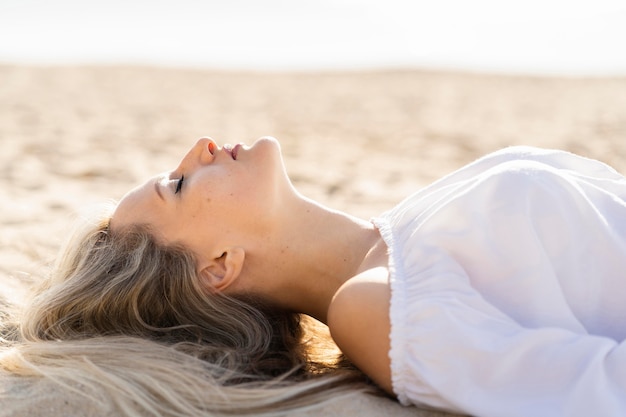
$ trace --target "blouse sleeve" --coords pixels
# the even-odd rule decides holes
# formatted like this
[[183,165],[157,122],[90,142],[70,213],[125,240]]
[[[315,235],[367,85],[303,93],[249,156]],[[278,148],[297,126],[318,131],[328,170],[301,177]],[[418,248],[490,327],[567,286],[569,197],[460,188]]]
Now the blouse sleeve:
[[[469,216],[479,192],[496,191],[498,195],[508,189],[508,202],[520,210],[531,210],[535,200],[554,223],[563,223],[562,229],[553,224],[549,237],[564,239],[561,230],[576,230],[579,247],[592,244],[584,226],[589,224],[590,207],[604,209],[595,216],[606,227],[608,239],[606,245],[588,249],[599,257],[603,251],[610,252],[617,225],[623,223],[617,216],[607,217],[607,208],[617,195],[606,191],[613,187],[623,195],[625,187],[622,177],[584,160],[586,171],[578,169],[565,180],[554,174],[554,179],[532,166],[528,170],[507,171],[497,178],[504,191],[491,187],[494,176],[483,182],[472,182],[473,192],[447,212],[437,208],[443,226],[437,225],[438,234],[420,235],[420,239],[431,242],[430,246],[421,245],[416,268],[421,268],[419,279],[392,281],[392,349],[390,353],[394,386],[401,402],[432,406],[483,417],[601,416],[626,416],[626,343],[613,339],[554,325],[523,325],[500,304],[496,306],[469,282],[468,264],[459,265],[449,253],[450,242],[441,243],[435,239],[463,240],[445,229],[466,219],[474,224],[482,218]],[[531,252],[535,234],[524,241],[516,241],[512,252]],[[493,227],[493,216],[484,214],[485,224],[477,229],[483,234],[489,228],[500,232],[501,227]],[[394,252],[396,269],[408,268],[402,252]],[[596,206],[584,206],[591,193],[597,193]],[[508,227],[522,229],[526,225],[516,222]],[[624,288],[602,288],[603,292],[620,291]],[[479,253],[480,249],[470,246],[466,251]],[[604,285],[599,281],[589,285],[594,288]],[[592,277],[579,281],[592,283]],[[558,211],[563,207],[577,210]],[[482,201],[498,201],[485,197]],[[511,302],[518,302],[513,293]],[[505,236],[500,242],[510,242]]]
[[439,297],[435,295],[412,305],[409,312],[412,322],[428,322],[406,347],[416,352],[409,352],[407,371],[419,369],[421,377],[433,393],[413,392],[411,386],[405,386],[405,400],[437,398],[437,402],[429,405],[486,417],[518,416],[522,417],[561,416],[587,416],[594,415],[611,416],[626,415],[626,346],[609,338],[577,333],[557,328],[524,328],[495,309],[477,294],[467,291]]

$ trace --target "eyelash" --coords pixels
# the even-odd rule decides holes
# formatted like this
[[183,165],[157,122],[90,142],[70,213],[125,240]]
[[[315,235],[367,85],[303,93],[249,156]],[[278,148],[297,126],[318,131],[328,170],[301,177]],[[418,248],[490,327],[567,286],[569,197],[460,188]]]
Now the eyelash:
[[178,181],[176,186],[175,193],[176,194],[178,194],[181,190],[184,180],[184,174]]

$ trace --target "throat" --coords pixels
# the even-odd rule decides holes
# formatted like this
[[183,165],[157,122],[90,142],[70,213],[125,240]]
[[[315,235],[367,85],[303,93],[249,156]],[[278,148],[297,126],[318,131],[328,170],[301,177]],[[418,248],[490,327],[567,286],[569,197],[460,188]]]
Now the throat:
[[378,230],[371,222],[331,209],[295,193],[283,199],[270,233],[261,234],[250,246],[246,256],[245,279],[241,280],[239,291],[262,298],[276,308],[309,315],[325,323],[328,309],[336,293],[345,282],[363,271],[380,266],[386,266],[387,249]]
[[[315,227],[317,239],[309,240],[305,247],[301,248],[298,254],[294,254],[294,260],[300,258],[294,265],[296,269],[286,288],[282,293],[281,299],[289,304],[289,310],[307,314],[325,323],[329,306],[338,289],[347,281],[356,275],[367,270],[382,266],[387,267],[387,247],[379,232],[371,223],[358,219],[347,218],[325,228]],[[321,234],[322,229],[327,233]]]

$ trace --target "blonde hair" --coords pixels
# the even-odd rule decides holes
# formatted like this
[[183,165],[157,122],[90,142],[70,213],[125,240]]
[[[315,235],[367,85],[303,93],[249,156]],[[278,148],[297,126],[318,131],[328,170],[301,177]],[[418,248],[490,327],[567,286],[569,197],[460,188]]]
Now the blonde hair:
[[194,415],[246,413],[275,415],[286,409],[308,407],[338,395],[346,395],[368,389],[358,371],[346,366],[339,356],[327,354],[333,350],[327,338],[305,329],[315,327],[314,322],[297,314],[272,309],[260,300],[245,300],[206,292],[199,283],[193,256],[184,247],[159,243],[146,226],[136,225],[114,233],[108,229],[108,214],[84,227],[68,241],[49,277],[45,280],[19,318],[18,333],[0,360],[0,368],[13,374],[46,376],[68,387],[82,386],[81,393],[100,399],[103,387],[121,412],[129,416],[147,412],[156,415]]

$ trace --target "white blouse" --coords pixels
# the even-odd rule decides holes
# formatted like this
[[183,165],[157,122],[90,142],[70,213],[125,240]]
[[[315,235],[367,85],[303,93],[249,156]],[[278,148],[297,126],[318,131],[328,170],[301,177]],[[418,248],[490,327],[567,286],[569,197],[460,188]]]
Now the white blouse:
[[490,154],[428,186],[373,221],[388,245],[390,258],[391,308],[390,354],[393,388],[401,403],[433,407],[485,417],[530,416],[626,416],[626,224],[626,179],[606,164],[565,152],[524,147],[514,147]]

